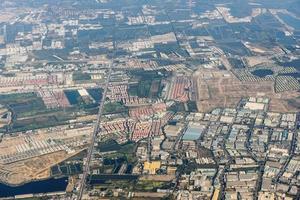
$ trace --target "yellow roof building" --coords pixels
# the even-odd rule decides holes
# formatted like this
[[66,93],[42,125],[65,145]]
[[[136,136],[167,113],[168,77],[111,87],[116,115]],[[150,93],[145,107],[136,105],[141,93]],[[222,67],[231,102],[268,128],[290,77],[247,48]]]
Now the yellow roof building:
[[150,162],[144,162],[144,170],[148,171],[150,175],[151,174],[156,174],[156,170],[160,168],[161,166],[161,162],[159,161],[154,161]]
[[219,198],[219,194],[220,192],[218,188],[217,187],[214,191],[214,193],[212,199],[213,200],[218,200]]
[[171,175],[175,175],[176,173],[177,167],[170,167],[170,165],[167,169],[167,174]]

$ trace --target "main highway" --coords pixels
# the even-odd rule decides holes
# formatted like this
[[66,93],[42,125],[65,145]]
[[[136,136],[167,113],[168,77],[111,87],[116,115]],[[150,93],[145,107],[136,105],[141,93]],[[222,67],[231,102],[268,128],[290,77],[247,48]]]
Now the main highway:
[[98,132],[99,134],[100,125],[100,121],[103,111],[103,109],[107,93],[111,75],[112,73],[113,65],[113,61],[109,66],[109,70],[107,78],[105,83],[104,90],[101,101],[100,103],[96,121],[93,132],[90,145],[88,149],[87,157],[86,158],[86,162],[84,166],[82,179],[81,180],[78,193],[77,200],[81,200],[83,195],[84,189],[85,189],[91,160],[95,142],[97,137]]

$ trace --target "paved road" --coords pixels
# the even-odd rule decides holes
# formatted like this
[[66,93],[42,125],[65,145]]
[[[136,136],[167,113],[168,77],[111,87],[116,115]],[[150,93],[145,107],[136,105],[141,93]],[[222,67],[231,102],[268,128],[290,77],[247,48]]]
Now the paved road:
[[108,77],[107,77],[105,85],[103,94],[102,99],[99,106],[99,109],[96,122],[94,126],[94,129],[93,134],[91,140],[90,146],[88,150],[87,159],[84,167],[82,180],[81,181],[79,191],[77,198],[77,200],[81,200],[86,185],[86,181],[88,174],[93,151],[96,138],[99,131],[100,125],[100,121],[102,114],[105,101],[107,93],[111,75],[112,74],[113,62],[109,67]]
[[176,147],[179,142],[182,138],[188,127],[188,124],[186,123],[185,122],[184,126],[176,138],[175,141],[172,146],[172,154],[175,154],[176,150]]

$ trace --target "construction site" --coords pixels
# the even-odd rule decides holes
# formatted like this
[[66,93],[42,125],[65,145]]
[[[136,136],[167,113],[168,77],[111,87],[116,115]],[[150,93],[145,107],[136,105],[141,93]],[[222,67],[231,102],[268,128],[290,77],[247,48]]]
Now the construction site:
[[46,179],[50,177],[50,171],[51,167],[60,163],[84,150],[89,143],[90,135],[92,131],[92,126],[88,126],[80,128],[70,128],[67,126],[63,126],[52,129],[40,129],[34,133],[20,134],[16,134],[13,136],[5,135],[0,143],[0,147],[2,150],[0,153],[0,182],[2,182],[11,185],[18,185],[35,180]]
[[278,112],[290,112],[297,111],[297,106],[300,102],[299,98],[300,94],[298,91],[287,91],[279,93],[276,93],[273,81],[262,81],[258,82],[248,81],[241,81],[237,78],[232,73],[227,71],[213,70],[204,70],[202,69],[195,72],[194,77],[197,77],[197,84],[198,96],[197,105],[200,112],[207,112],[215,108],[220,107],[232,107],[236,106],[242,97],[251,96],[259,97],[262,96],[267,97],[272,99],[269,106],[271,111]]

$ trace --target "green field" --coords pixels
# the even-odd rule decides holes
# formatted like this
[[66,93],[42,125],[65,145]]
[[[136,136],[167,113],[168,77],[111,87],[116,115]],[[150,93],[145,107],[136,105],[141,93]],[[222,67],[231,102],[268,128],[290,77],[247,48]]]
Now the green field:
[[0,95],[0,105],[3,105],[8,108],[13,112],[13,119],[12,124],[9,125],[9,132],[24,131],[41,128],[65,124],[68,124],[68,120],[75,119],[78,114],[82,115],[86,115],[95,114],[98,112],[98,104],[92,103],[87,104],[83,103],[71,107],[65,108],[61,108],[49,109],[44,105],[43,100],[34,93],[20,93],[16,94]]
[[128,113],[128,109],[125,105],[120,102],[108,102],[104,104],[103,113],[106,114],[110,114],[125,113],[127,114]]
[[78,72],[74,72],[73,75],[73,77],[72,77],[74,81],[78,82],[82,81],[86,81],[91,80],[91,75],[86,73]]
[[101,153],[103,149],[104,153],[106,151],[115,151],[117,152],[107,155],[106,154],[106,158],[116,158],[125,157],[128,162],[130,163],[134,163],[136,160],[134,153],[135,153],[136,144],[131,142],[129,142],[125,144],[120,145],[115,142],[111,140],[109,140],[99,144]]
[[141,70],[136,70],[138,71],[131,72],[133,77],[138,80],[138,84],[130,85],[128,91],[130,96],[137,96],[143,98],[147,97],[151,98],[155,98],[159,96],[162,90],[161,83],[162,78],[164,78],[164,74],[162,72],[154,71],[148,72]]
[[0,95],[0,104],[4,105],[11,109],[14,113],[16,116],[21,117],[32,116],[45,111],[46,107],[43,102],[41,98],[39,97],[34,93],[19,93],[17,94]]
[[139,180],[141,181],[139,181],[135,184],[135,188],[134,189],[138,191],[139,191],[152,192],[150,191],[154,192],[158,189],[163,187],[166,183],[165,182],[153,181]]

